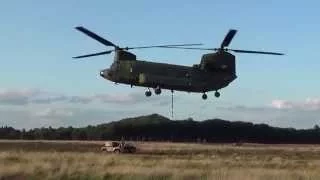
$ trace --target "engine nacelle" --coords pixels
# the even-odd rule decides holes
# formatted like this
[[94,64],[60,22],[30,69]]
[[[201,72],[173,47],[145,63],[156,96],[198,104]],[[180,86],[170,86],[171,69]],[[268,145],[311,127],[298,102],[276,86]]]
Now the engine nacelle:
[[200,65],[200,68],[204,70],[219,72],[229,72],[233,74],[235,74],[235,56],[227,52],[219,52],[215,53],[203,54]]
[[136,59],[136,55],[130,52],[122,50],[118,50],[120,51],[116,51],[115,54],[114,60],[117,61],[125,60],[126,61],[130,61],[128,60],[135,61]]

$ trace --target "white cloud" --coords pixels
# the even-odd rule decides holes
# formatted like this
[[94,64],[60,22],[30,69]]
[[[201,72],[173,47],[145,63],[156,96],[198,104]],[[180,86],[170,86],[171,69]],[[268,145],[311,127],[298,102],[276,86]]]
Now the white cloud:
[[137,92],[110,94],[109,93],[88,95],[70,95],[59,93],[28,89],[18,90],[2,89],[0,92],[0,126],[7,125],[19,128],[25,128],[46,127],[50,126],[54,127],[63,126],[82,126],[93,125],[122,119],[128,117],[157,113],[167,115],[169,105],[170,101],[165,92],[160,96],[145,97],[144,92]]
[[[69,126],[78,127],[83,127],[89,125],[94,125],[109,122],[113,120],[118,120],[124,117],[124,110],[121,114],[117,111],[101,109],[92,107],[93,108],[72,108],[66,107],[64,108],[54,107],[48,104],[46,108],[31,107],[27,108],[0,108],[0,126],[10,126],[21,129],[22,128],[28,129],[32,128],[49,127],[65,127]],[[126,114],[129,115],[130,111]]]
[[[47,92],[47,91],[27,89],[28,90],[4,90],[0,91],[0,105],[18,105],[22,106],[30,104],[51,104],[55,103],[84,104],[94,103],[125,104],[136,104],[148,102],[148,100],[143,93],[131,92],[133,93],[125,93],[109,94],[107,93],[103,94],[99,94],[84,96],[68,95],[59,93]],[[162,102],[159,104],[164,104],[159,96],[154,96],[151,100]]]
[[[171,116],[171,94],[166,92],[158,96],[145,97],[143,92],[120,93],[114,94],[110,93],[89,95],[68,95],[60,93],[55,93],[38,90],[0,90],[0,125],[9,125],[18,128],[24,128],[47,127],[72,126],[76,127],[99,124],[128,117],[157,113],[169,117]],[[304,101],[296,102],[287,100],[274,100],[264,106],[248,106],[244,104],[238,106],[233,103],[227,103],[223,100],[209,101],[204,101],[197,96],[187,96],[179,94],[175,95],[174,116],[175,119],[183,119],[191,117],[197,120],[201,120],[217,118],[234,121],[247,121],[255,123],[266,123],[275,126],[286,127],[309,128],[314,126],[314,124],[320,124],[320,99],[314,98],[309,98]]]
[[265,123],[273,126],[282,127],[307,128],[312,128],[316,124],[320,124],[320,103],[319,99],[315,98],[307,98],[306,100],[302,101],[273,100],[268,104],[264,106],[249,106],[241,105],[221,106],[217,107],[218,112],[225,112],[223,113],[219,113],[220,117],[223,117],[228,120],[234,120],[247,121],[255,123]]
[[6,90],[2,89],[1,91],[0,89],[0,102],[1,104],[16,105],[24,105],[28,103],[29,98],[31,98],[38,94],[40,92],[37,90],[26,89],[16,90]]
[[45,108],[47,109],[42,109],[38,110],[35,112],[34,113],[35,116],[38,117],[56,118],[60,118],[69,117],[73,116],[73,112],[69,110],[65,109],[57,108]]
[[306,100],[301,102],[297,102],[285,100],[273,100],[271,103],[271,107],[278,109],[285,109],[302,110],[320,110],[320,99],[318,98],[307,98]]

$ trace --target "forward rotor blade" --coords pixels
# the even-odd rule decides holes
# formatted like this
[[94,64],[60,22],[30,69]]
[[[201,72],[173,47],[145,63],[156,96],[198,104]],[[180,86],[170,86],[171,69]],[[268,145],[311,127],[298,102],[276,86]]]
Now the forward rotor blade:
[[148,48],[152,48],[161,47],[159,48],[172,47],[187,46],[191,46],[204,45],[202,44],[177,44],[173,45],[162,45],[146,46],[135,47],[131,47],[123,48],[127,50],[130,49],[139,49]]
[[113,50],[109,50],[111,51],[105,51],[97,53],[90,54],[84,55],[74,57],[72,57],[76,59],[81,58],[89,57],[102,55],[106,54],[110,54]]
[[247,53],[262,54],[277,55],[285,55],[283,53],[269,52],[261,51],[257,51],[243,50],[230,49],[226,49],[228,50],[239,53]]
[[221,45],[221,49],[225,47],[229,46],[230,43],[235,35],[237,31],[238,30],[230,29],[226,36],[225,37]]
[[79,27],[76,27],[76,29],[90,37],[107,46],[110,46],[117,47],[116,45],[109,41],[96,34],[89,30],[81,26],[77,26]]

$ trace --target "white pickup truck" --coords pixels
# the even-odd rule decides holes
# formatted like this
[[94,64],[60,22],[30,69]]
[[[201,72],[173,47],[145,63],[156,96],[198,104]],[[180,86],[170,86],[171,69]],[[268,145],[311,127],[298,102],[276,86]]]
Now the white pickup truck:
[[123,143],[115,141],[111,141],[109,142],[105,142],[105,143],[101,148],[101,150],[106,152],[123,153],[135,153],[136,151],[136,147],[131,143]]

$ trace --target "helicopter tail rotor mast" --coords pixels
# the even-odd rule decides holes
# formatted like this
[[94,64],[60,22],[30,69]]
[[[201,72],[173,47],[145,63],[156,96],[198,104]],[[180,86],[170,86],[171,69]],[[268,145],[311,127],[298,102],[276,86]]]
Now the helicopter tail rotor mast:
[[109,50],[96,53],[88,54],[74,57],[72,57],[77,59],[79,58],[83,58],[95,56],[103,55],[112,53],[113,51],[122,50],[138,49],[153,48],[159,48],[174,47],[189,46],[193,46],[204,45],[199,43],[195,44],[181,44],[163,45],[156,45],[146,46],[130,47],[126,47],[122,48],[109,41],[105,39],[93,32],[89,30],[84,27],[80,26],[74,28],[81,32],[94,39],[102,44],[106,46],[110,46],[114,47],[114,50]]
[[260,54],[277,55],[285,55],[282,53],[273,52],[259,51],[245,50],[233,49],[225,48],[228,47],[234,37],[237,32],[238,31],[234,29],[230,29],[226,35],[219,48],[201,48],[183,47],[172,47],[174,46],[165,47],[163,48],[168,48],[183,49],[200,50],[211,50],[220,52],[225,51],[232,51],[238,53],[243,53]]

